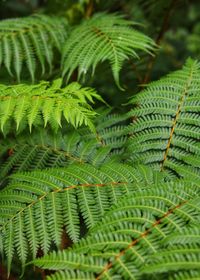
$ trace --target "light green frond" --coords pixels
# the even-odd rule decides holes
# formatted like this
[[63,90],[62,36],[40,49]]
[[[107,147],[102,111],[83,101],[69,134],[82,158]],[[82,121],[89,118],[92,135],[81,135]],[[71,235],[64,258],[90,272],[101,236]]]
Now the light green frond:
[[38,61],[41,67],[41,74],[44,74],[47,63],[50,70],[52,70],[54,57],[53,50],[56,49],[60,52],[64,41],[66,40],[68,29],[68,25],[66,19],[43,15],[36,15],[27,17],[14,19],[7,19],[0,22],[0,52],[2,55],[1,64],[5,66],[8,72],[12,77],[14,72],[19,83],[24,65],[28,70],[31,80],[34,81],[36,76],[36,69],[39,69],[38,65]]
[[10,86],[0,85],[0,123],[2,132],[4,132],[4,128],[8,124],[14,121],[16,125],[16,129],[24,129],[28,123],[28,125],[31,132],[33,126],[39,126],[43,122],[45,127],[48,123],[55,129],[62,125],[63,118],[68,123],[72,124],[76,128],[82,125],[88,126],[94,133],[95,129],[92,120],[96,114],[89,105],[87,101],[92,101],[94,104],[94,98],[101,100],[101,98],[92,88],[82,88],[78,83],[64,87],[60,87],[56,88],[55,85],[51,86],[50,82],[41,82],[40,84],[34,85],[22,85],[24,84]]

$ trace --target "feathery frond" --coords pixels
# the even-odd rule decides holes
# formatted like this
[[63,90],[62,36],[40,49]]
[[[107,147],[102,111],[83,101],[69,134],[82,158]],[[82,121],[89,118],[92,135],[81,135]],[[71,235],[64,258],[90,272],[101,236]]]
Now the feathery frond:
[[198,143],[200,136],[200,64],[196,61],[189,59],[183,69],[170,74],[158,81],[150,83],[145,90],[134,97],[131,102],[135,107],[130,113],[136,120],[130,125],[129,130],[132,135],[129,144],[128,153],[132,153],[132,160],[135,162],[139,161],[145,164],[149,164],[160,170],[167,169],[179,173],[177,168],[182,165],[186,165],[197,166],[197,160],[200,155],[200,147]]
[[125,115],[109,114],[101,112],[102,113],[95,118],[94,123],[96,130],[96,134],[91,133],[90,129],[84,128],[80,128],[75,131],[71,129],[63,129],[56,133],[46,130],[35,130],[30,134],[25,132],[18,135],[1,140],[0,147],[0,159],[2,159],[2,163],[0,169],[0,179],[5,180],[10,172],[23,171],[29,171],[37,169],[43,169],[49,167],[64,167],[74,162],[85,163],[89,163],[96,166],[99,166],[108,161],[120,161],[124,150],[124,146],[127,140],[126,129],[124,122],[127,116]]
[[66,42],[63,51],[62,63],[63,71],[63,76],[67,75],[68,81],[75,69],[78,69],[78,77],[79,79],[89,71],[91,67],[93,74],[98,63],[109,60],[116,84],[120,87],[119,82],[119,73],[125,60],[132,57],[138,58],[137,50],[141,50],[150,54],[155,46],[151,39],[140,32],[133,29],[135,23],[124,19],[118,15],[100,14],[96,14],[93,18],[86,20],[71,32],[69,38]]
[[[180,235],[181,243],[189,249],[186,245],[189,241],[193,246],[194,251],[198,255],[200,254],[194,244],[199,244],[199,231],[194,233],[193,243],[186,237],[182,241],[183,230],[193,225],[199,225],[199,210],[200,200],[199,193],[200,189],[193,186],[182,186],[182,192],[180,197],[180,186],[175,184],[169,185],[160,185],[149,188],[140,190],[123,198],[115,205],[111,209],[101,221],[92,228],[86,238],[73,245],[73,247],[63,251],[55,252],[34,261],[34,264],[44,269],[61,270],[56,276],[49,276],[48,279],[62,279],[62,274],[67,276],[68,280],[70,273],[74,272],[74,279],[79,279],[79,274],[87,279],[88,275],[91,275],[91,279],[135,279],[142,280],[151,278],[145,278],[144,274],[145,268],[148,272],[148,263],[153,255],[158,256],[165,252],[165,242],[171,242],[178,243],[179,239],[175,240],[173,232],[176,232],[176,236]],[[178,256],[174,255],[171,263],[175,266]],[[152,279],[169,279],[160,277]],[[184,269],[191,270],[189,266]],[[163,260],[163,267],[165,265]]]
[[4,20],[0,22],[0,55],[2,59],[1,63],[5,66],[9,74],[12,76],[16,75],[18,82],[20,79],[23,65],[25,65],[30,75],[32,81],[34,82],[37,68],[36,61],[41,67],[41,74],[44,75],[47,64],[50,72],[51,72],[53,65],[54,49],[60,52],[63,44],[67,37],[67,22],[65,19],[43,15],[28,16],[30,17]]
[[43,81],[36,85],[29,85],[23,84],[7,86],[0,84],[0,124],[2,133],[7,131],[15,122],[16,130],[24,129],[28,125],[31,132],[33,125],[38,126],[44,123],[44,128],[49,123],[53,129],[57,131],[58,127],[62,125],[62,119],[71,124],[76,128],[84,124],[90,128],[94,133],[95,129],[91,120],[96,114],[90,106],[89,107],[88,101],[94,102],[94,99],[102,100],[100,96],[91,88],[82,88],[81,85],[75,82],[65,87],[61,88],[61,78],[52,83]]
[[[0,192],[0,235],[6,255],[9,269],[14,252],[16,251],[19,258],[24,266],[29,250],[35,258],[39,246],[45,254],[48,252],[53,242],[58,246],[60,245],[62,233],[64,229],[74,243],[79,240],[80,234],[80,214],[87,229],[99,221],[99,219],[121,196],[131,193],[140,188],[156,181],[158,177],[157,173],[146,167],[141,168],[137,168],[115,163],[109,164],[105,164],[99,169],[87,164],[71,164],[66,168],[52,169],[27,173],[17,173],[11,176],[11,183]],[[164,174],[160,177],[160,182],[164,181],[165,176]]]

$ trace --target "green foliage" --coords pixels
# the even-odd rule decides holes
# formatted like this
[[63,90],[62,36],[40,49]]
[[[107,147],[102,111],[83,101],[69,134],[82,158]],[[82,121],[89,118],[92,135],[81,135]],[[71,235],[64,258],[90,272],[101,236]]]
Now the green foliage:
[[51,84],[48,82],[44,81],[36,85],[30,85],[22,84],[10,86],[0,85],[0,98],[1,102],[0,107],[1,114],[0,119],[1,130],[2,132],[10,130],[14,121],[16,125],[16,130],[20,130],[25,129],[28,124],[30,133],[33,125],[37,126],[44,122],[44,128],[49,123],[53,129],[57,131],[59,126],[62,127],[62,117],[67,122],[71,124],[75,127],[81,126],[83,124],[90,127],[91,131],[96,131],[91,120],[96,114],[89,105],[88,102],[94,103],[94,98],[102,100],[100,96],[92,88],[83,88],[77,83],[72,83],[65,87],[61,88],[62,79],[57,79]]
[[35,258],[39,247],[46,253],[50,250],[53,241],[58,247],[60,246],[63,229],[65,230],[73,242],[77,242],[80,236],[80,226],[84,227],[80,223],[80,214],[87,229],[92,227],[104,214],[122,195],[129,194],[140,188],[140,184],[150,184],[160,178],[165,178],[161,174],[157,174],[145,167],[141,168],[137,168],[115,163],[107,163],[98,169],[88,164],[72,164],[66,168],[54,169],[39,171],[28,173],[18,173],[11,176],[11,181],[9,185],[1,191],[0,198],[0,218],[1,242],[7,257],[8,269],[9,270],[15,250],[24,267],[29,250]]
[[146,36],[132,28],[135,24],[134,22],[128,21],[117,15],[99,14],[92,18],[83,22],[83,23],[74,29],[71,33],[64,47],[62,61],[63,75],[67,74],[68,81],[76,68],[78,68],[78,80],[87,73],[91,67],[93,76],[95,69],[99,62],[102,62],[108,60],[111,65],[112,71],[115,81],[119,88],[119,73],[124,61],[130,57],[140,58],[136,52],[137,50],[141,50],[150,54],[155,46],[152,40]]
[[155,82],[149,84],[144,91],[134,97],[130,102],[135,107],[129,114],[135,117],[128,130],[134,135],[130,138],[128,151],[133,153],[131,159],[135,162],[139,161],[152,166],[159,170],[167,169],[175,171],[179,174],[178,166],[188,164],[199,167],[198,163],[195,163],[200,154],[200,147],[198,142],[200,138],[199,116],[200,112],[200,82],[199,78],[200,72],[200,64],[196,61],[188,60],[183,69],[175,72]]
[[0,65],[3,64],[6,68],[10,76],[16,75],[18,82],[20,79],[23,65],[25,64],[29,72],[32,81],[35,81],[36,70],[38,69],[36,62],[39,62],[41,70],[41,74],[44,76],[46,64],[48,64],[49,70],[51,73],[55,47],[60,53],[63,43],[67,36],[67,22],[65,19],[53,17],[54,18],[43,15],[29,16],[31,17],[4,20],[0,22]]
[[[199,14],[200,4],[195,1],[120,0],[116,1],[81,0],[73,1],[6,0],[0,2],[0,56],[0,223],[1,279],[35,279],[64,280],[68,279],[173,280],[195,280],[200,279],[200,133],[200,87],[199,36]],[[123,88],[125,93],[117,94]]]
[[[0,170],[0,179],[6,179],[10,172],[34,170],[37,169],[43,169],[49,167],[61,167],[66,166],[74,162],[85,163],[89,163],[96,166],[99,166],[106,162],[113,160],[120,161],[127,138],[125,124],[123,123],[127,116],[125,115],[121,116],[116,114],[108,114],[109,110],[108,112],[100,112],[94,123],[96,130],[96,135],[91,133],[91,131],[85,128],[82,128],[76,131],[69,129],[62,129],[62,132],[52,133],[52,131],[42,130],[42,129],[34,131],[30,134],[26,132],[2,140],[0,146],[0,155],[4,158]],[[11,151],[11,155],[9,155],[9,151]]]
[[[149,274],[153,273],[153,279],[168,279],[164,272],[159,278],[157,273],[161,273],[169,270],[174,271],[181,270],[185,271],[193,269],[199,269],[199,252],[198,248],[199,240],[199,228],[186,230],[193,225],[199,224],[199,207],[200,203],[199,192],[199,187],[189,186],[182,186],[182,196],[179,195],[180,189],[180,185],[160,185],[145,189],[142,189],[121,199],[117,205],[113,206],[103,219],[92,228],[86,238],[77,243],[70,249],[56,253],[53,253],[33,262],[43,269],[62,270],[56,274],[46,279],[70,279],[73,270],[75,276],[74,279],[79,279],[79,274],[82,279],[99,279],[112,279],[116,277],[118,279],[151,279]],[[186,251],[190,254],[187,260]],[[192,232],[192,240],[190,236]],[[197,198],[192,198],[197,195]]]

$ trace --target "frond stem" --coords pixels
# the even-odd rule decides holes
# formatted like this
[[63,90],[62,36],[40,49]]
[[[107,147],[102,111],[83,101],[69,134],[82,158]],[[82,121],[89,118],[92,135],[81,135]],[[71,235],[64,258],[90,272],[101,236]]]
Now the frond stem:
[[[140,242],[140,240],[141,240],[151,233],[154,228],[162,222],[162,220],[172,214],[177,209],[181,207],[188,202],[187,200],[185,201],[183,201],[174,207],[170,209],[160,218],[153,223],[151,227],[146,230],[141,234],[140,235],[137,239],[132,240],[132,242],[123,250],[115,256],[115,260],[117,260],[121,258],[127,251],[128,250]],[[108,270],[112,268],[113,264],[113,262],[109,262],[104,268],[100,274],[96,277],[96,280],[100,280],[104,273],[107,273]]]

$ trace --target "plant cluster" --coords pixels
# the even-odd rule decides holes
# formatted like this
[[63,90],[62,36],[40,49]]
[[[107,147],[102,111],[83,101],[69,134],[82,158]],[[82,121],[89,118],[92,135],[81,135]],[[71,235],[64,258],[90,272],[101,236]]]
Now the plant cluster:
[[[200,76],[199,47],[197,43],[200,39],[194,9],[199,5],[191,3],[189,8],[193,16],[192,34],[188,35],[184,54],[191,54],[182,65],[171,67],[165,71],[162,67],[167,60],[166,49],[170,47],[177,63],[175,40],[168,25],[180,7],[185,7],[185,1],[153,1],[130,0],[125,4],[121,1],[83,1],[52,1],[40,7],[39,2],[37,13],[15,18],[7,18],[0,21],[0,192],[0,242],[2,279],[40,279],[57,280],[88,279],[187,280],[200,280]],[[161,27],[155,40],[153,26],[161,21]],[[149,34],[142,25],[149,25]],[[10,9],[8,3],[4,3],[6,11]]]

